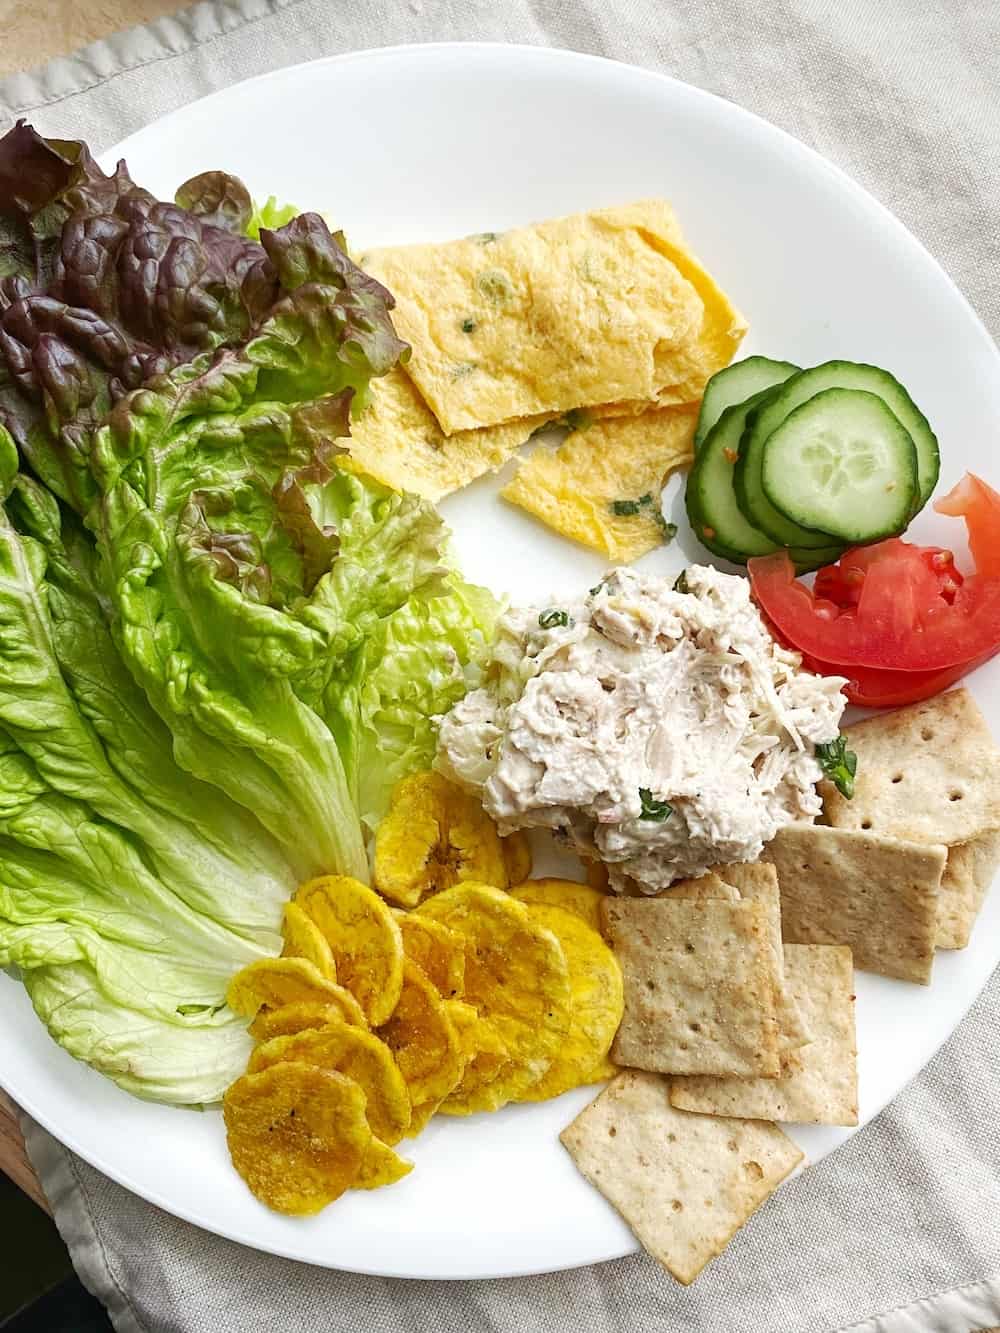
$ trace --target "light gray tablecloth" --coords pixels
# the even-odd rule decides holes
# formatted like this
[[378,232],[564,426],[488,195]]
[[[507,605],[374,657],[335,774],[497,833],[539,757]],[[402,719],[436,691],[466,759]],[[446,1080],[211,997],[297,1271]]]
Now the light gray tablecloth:
[[[69,1153],[36,1126],[25,1124],[29,1149],[83,1280],[108,1307],[121,1333],[334,1333],[369,1329],[396,1333],[560,1333],[581,1330],[697,1330],[701,1333],[829,1333],[833,1330],[958,1333],[1000,1324],[1000,1136],[996,1046],[1000,1027],[1000,975],[996,977],[946,1048],[882,1116],[838,1153],[781,1190],[689,1291],[678,1288],[645,1256],[552,1277],[464,1284],[385,1281],[304,1268],[220,1241],[134,1198]],[[740,102],[798,135],[845,168],[897,213],[950,270],[996,336],[1000,326],[1000,5],[992,0],[592,0],[241,0],[201,5],[0,84],[0,130],[22,113],[46,133],[85,138],[100,149],[184,102],[263,70],[329,53],[402,41],[493,39],[570,47],[655,67]]]

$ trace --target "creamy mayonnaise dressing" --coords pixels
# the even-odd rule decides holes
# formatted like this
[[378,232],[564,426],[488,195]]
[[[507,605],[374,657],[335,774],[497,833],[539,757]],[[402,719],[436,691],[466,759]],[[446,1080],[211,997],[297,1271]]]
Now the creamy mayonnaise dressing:
[[817,676],[802,670],[799,655],[775,644],[750,597],[749,582],[706,566],[690,566],[678,592],[671,580],[625,568],[615,570],[581,603],[511,610],[502,618],[485,686],[469,694],[440,721],[438,765],[449,777],[477,793],[502,832],[543,826],[563,833],[583,856],[607,863],[613,888],[653,892],[719,863],[754,860],[780,827],[794,821],[813,821],[822,809],[815,785],[822,775],[813,747],[836,738],[845,704],[841,678]]

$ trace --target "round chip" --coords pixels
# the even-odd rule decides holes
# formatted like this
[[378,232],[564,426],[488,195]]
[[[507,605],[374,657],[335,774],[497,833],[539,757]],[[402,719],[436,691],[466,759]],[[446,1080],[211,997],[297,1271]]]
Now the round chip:
[[315,1214],[356,1182],[372,1136],[365,1114],[365,1094],[353,1080],[306,1063],[283,1063],[258,1073],[246,1073],[227,1090],[222,1103],[230,1156],[237,1171],[260,1201],[279,1212],[295,1215]]
[[356,998],[373,1028],[386,1021],[397,1004],[402,984],[403,947],[400,929],[387,904],[371,889],[349,877],[323,876],[304,883],[297,891],[296,902],[311,917],[330,945],[340,981]]
[[552,878],[542,878],[526,881],[511,889],[511,896],[528,905],[538,903],[552,905],[574,913],[600,934],[602,930],[600,907],[609,895],[595,888],[574,881]]
[[530,875],[533,863],[533,858],[530,840],[526,832],[519,830],[501,838],[501,845],[508,877],[508,883],[513,886],[521,884]]
[[283,946],[282,957],[301,957],[313,963],[321,974],[329,980],[336,982],[337,978],[334,958],[329,943],[311,918],[294,901],[285,904],[282,927]]
[[[571,1002],[568,965],[561,946],[553,932],[533,920],[526,906],[500,889],[465,882],[428,899],[417,910],[466,936],[466,998],[502,1039],[511,1062],[510,1068],[492,1082],[480,1088],[469,1109],[495,1110],[507,1101],[518,1098],[545,1073],[569,1028]],[[455,1096],[469,1105],[470,1086],[464,1075]],[[476,1077],[476,1063],[473,1059],[469,1082]]]
[[465,944],[462,936],[438,922],[411,912],[393,909],[393,914],[400,927],[405,955],[416,963],[444,999],[460,998],[464,992]]
[[508,1074],[513,1066],[505,1043],[491,1023],[480,1016],[474,1006],[463,1002],[447,1002],[449,1014],[459,1035],[466,1062],[462,1080],[458,1088],[436,1107],[432,1105],[431,1115],[435,1111],[454,1116],[468,1115],[484,1108],[484,1101],[496,1095],[486,1091]]
[[374,884],[388,899],[407,907],[415,907],[426,895],[445,890],[459,882],[472,881],[506,888],[509,880],[503,849],[495,826],[474,797],[432,770],[405,777],[394,789],[389,811],[375,832]]
[[439,993],[416,963],[409,959],[404,962],[404,981],[399,1002],[391,1018],[379,1031],[379,1035],[392,1052],[408,1088],[412,1105],[441,1100],[457,1086],[463,1074],[465,1059],[459,1038]]
[[395,1183],[410,1173],[414,1164],[404,1160],[390,1147],[373,1135],[353,1187],[357,1189],[374,1189]]
[[406,1084],[389,1048],[373,1034],[338,1021],[320,1029],[302,1031],[293,1035],[273,1038],[255,1048],[248,1063],[248,1072],[253,1073],[287,1061],[308,1063],[325,1070],[338,1072],[355,1081],[365,1093],[367,1118],[374,1134],[389,1146],[398,1142],[408,1128],[410,1119],[410,1100]]
[[274,1037],[293,1035],[301,1031],[323,1027],[339,1020],[366,1030],[368,1025],[363,1013],[355,998],[346,989],[338,986],[336,1002],[315,1002],[303,1001],[287,1004],[277,1008],[261,1008],[248,1030],[250,1035],[256,1042],[265,1042]]
[[303,1002],[338,1005],[340,987],[323,976],[312,962],[297,957],[258,960],[246,966],[232,978],[227,991],[227,1001],[233,1012],[252,1019],[263,1005],[273,1010],[291,1003]]
[[533,919],[553,932],[559,940],[568,964],[572,1000],[569,1029],[560,1043],[557,1053],[542,1077],[522,1094],[522,1100],[539,1101],[558,1096],[572,1088],[605,1078],[608,1052],[623,1015],[624,1001],[622,972],[616,958],[599,933],[574,912],[543,902],[528,903],[528,909]]
[[415,1138],[424,1130],[433,1116],[441,1107],[441,1099],[430,1101],[413,1106],[411,1113],[411,1122],[407,1134],[407,1138]]

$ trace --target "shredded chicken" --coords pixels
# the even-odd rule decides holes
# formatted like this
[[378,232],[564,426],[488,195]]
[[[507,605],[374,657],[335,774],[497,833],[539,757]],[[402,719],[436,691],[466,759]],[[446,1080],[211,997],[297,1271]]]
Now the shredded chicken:
[[503,618],[484,687],[471,692],[440,721],[438,765],[451,779],[476,792],[503,832],[543,826],[563,834],[583,856],[607,863],[613,888],[656,892],[682,876],[699,874],[716,863],[754,860],[780,827],[792,821],[812,821],[821,812],[815,744],[835,740],[845,705],[841,678],[816,676],[801,669],[800,657],[775,644],[751,598],[747,581],[700,565],[686,570],[686,592],[677,592],[669,580],[625,568],[615,570],[581,603],[557,608],[569,621],[547,628],[553,608],[514,609]]

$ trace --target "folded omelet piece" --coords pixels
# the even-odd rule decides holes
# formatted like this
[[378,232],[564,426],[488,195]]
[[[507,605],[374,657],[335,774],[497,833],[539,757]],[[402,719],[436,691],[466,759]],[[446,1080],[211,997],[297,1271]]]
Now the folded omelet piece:
[[527,510],[556,531],[606,555],[612,562],[628,564],[663,543],[670,536],[660,509],[660,491],[668,474],[691,462],[698,407],[694,404],[650,409],[641,414],[597,421],[570,433],[555,450],[540,443],[501,494],[505,499]]
[[412,492],[434,502],[480,477],[503,466],[538,427],[546,423],[547,417],[520,419],[480,429],[462,430],[447,437],[406,372],[397,366],[384,377],[371,380],[369,404],[352,423],[348,457],[338,460],[341,467],[366,473],[394,490]]
[[653,400],[668,385],[685,394],[701,372],[699,343],[706,325],[706,310],[696,282],[707,276],[682,247],[679,229],[665,201],[654,200],[564,217],[498,234],[490,233],[445,243],[372,250],[361,256],[365,269],[391,289],[397,301],[393,323],[414,350],[406,370],[446,435],[534,416],[557,416],[580,406]]

